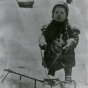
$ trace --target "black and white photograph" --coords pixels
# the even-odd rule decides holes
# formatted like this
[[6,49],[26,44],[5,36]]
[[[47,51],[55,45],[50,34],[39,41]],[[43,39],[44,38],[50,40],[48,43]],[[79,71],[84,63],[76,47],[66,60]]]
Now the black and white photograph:
[[88,88],[88,32],[88,0],[0,0],[0,88]]

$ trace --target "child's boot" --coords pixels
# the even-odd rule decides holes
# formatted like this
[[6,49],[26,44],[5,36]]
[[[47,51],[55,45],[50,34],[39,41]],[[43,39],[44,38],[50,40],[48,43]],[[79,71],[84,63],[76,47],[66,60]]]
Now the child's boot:
[[76,88],[76,84],[75,81],[72,81],[71,76],[66,76],[65,81],[62,86],[62,88]]
[[70,88],[71,86],[71,76],[67,76],[65,77],[65,81],[63,87],[64,88]]
[[71,80],[72,68],[67,68],[69,67],[65,68],[64,67],[65,73],[65,80],[63,88],[70,88],[71,86],[72,78]]

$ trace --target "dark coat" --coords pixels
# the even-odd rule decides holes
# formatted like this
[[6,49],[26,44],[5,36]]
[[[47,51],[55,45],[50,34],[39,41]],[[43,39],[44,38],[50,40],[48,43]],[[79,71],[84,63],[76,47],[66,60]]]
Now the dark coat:
[[[48,69],[54,69],[55,71],[65,67],[71,67],[75,66],[75,54],[74,50],[76,47],[78,43],[79,38],[78,35],[79,33],[80,35],[80,31],[76,28],[71,26],[68,22],[69,21],[62,22],[64,23],[57,22],[54,20],[52,20],[50,24],[45,28],[44,26],[42,29],[42,31],[46,41],[47,45],[47,47],[44,54],[44,61],[46,65],[46,66]],[[68,50],[65,54],[64,51],[63,51],[61,55],[62,57],[62,59],[61,60],[57,60],[54,67],[52,68],[51,67],[51,65],[54,60],[54,58],[49,57],[51,56],[50,49],[52,47],[50,47],[53,41],[57,38],[59,39],[60,38],[60,34],[63,34],[63,37],[62,37],[64,41],[67,41],[67,39],[74,38],[76,40],[76,44],[69,49]],[[43,65],[44,67],[44,62]]]

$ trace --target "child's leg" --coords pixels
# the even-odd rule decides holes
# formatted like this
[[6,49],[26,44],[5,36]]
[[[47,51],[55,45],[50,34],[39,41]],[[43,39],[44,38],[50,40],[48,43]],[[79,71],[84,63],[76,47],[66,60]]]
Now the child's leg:
[[65,82],[71,82],[72,78],[71,79],[72,73],[72,67],[66,67],[65,69],[64,67],[65,75]]
[[52,69],[49,69],[48,74],[49,75],[55,76],[53,75],[55,75],[55,71],[52,67]]

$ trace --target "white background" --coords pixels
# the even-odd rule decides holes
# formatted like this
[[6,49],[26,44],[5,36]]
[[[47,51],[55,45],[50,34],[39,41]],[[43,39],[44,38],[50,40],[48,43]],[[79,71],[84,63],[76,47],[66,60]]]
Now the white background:
[[[52,12],[51,12],[54,5],[58,3],[59,1],[63,1],[62,0],[35,0],[33,8],[19,8],[18,4],[17,4],[16,0],[0,0],[0,82],[6,74],[8,72],[6,72],[2,69],[11,69],[19,73],[36,78],[42,80],[46,77],[47,77],[45,73],[44,69],[41,64],[42,63],[40,51],[38,44],[38,39],[41,34],[41,28],[43,25],[49,23],[52,18]],[[87,88],[88,80],[88,45],[88,7],[88,0],[73,0],[73,3],[68,5],[69,7],[69,20],[74,26],[78,27],[81,32],[81,33],[79,36],[79,43],[76,49],[75,48],[76,56],[76,66],[73,68],[72,79],[76,81],[77,83],[77,88]],[[9,74],[3,83],[0,83],[0,88],[19,88],[20,82],[23,88],[34,88],[34,81],[23,77],[21,82],[19,80],[19,75]],[[64,73],[63,69],[61,70],[56,72],[56,73],[55,77],[59,77],[63,82],[64,78]],[[40,83],[38,81],[37,86],[37,88],[45,88],[49,87],[50,88],[49,86],[44,86]],[[66,2],[67,1],[63,0],[64,1]]]

